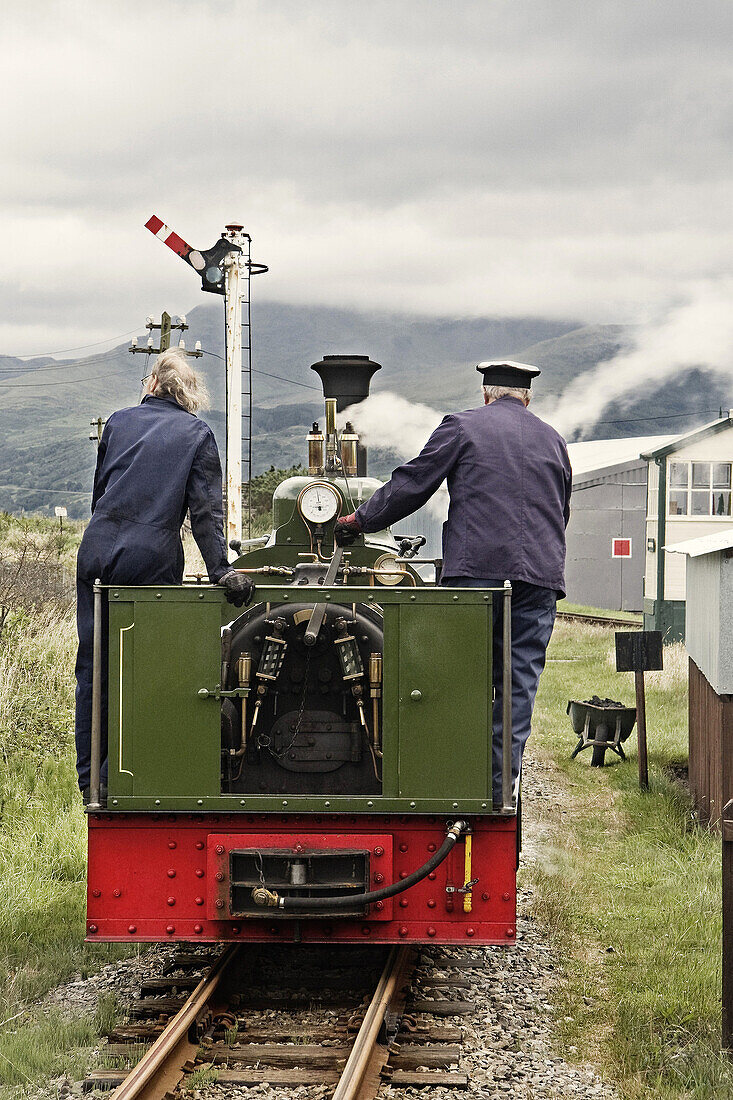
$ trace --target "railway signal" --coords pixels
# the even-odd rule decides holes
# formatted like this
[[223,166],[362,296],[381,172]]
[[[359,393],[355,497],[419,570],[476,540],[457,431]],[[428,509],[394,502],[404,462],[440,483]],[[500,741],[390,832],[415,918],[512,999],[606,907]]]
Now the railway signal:
[[[200,275],[202,291],[223,295],[225,299],[226,396],[226,415],[227,433],[226,454],[227,544],[240,543],[242,535],[242,421],[247,419],[247,481],[250,486],[248,505],[248,534],[251,534],[252,418],[252,402],[249,280],[252,275],[267,273],[267,265],[252,262],[250,254],[251,238],[238,223],[228,224],[219,240],[208,250],[195,250],[157,216],[153,215],[145,226]],[[242,393],[242,351],[247,351],[248,373],[248,390]],[[242,396],[247,398],[248,412],[243,415]],[[247,331],[246,344],[243,349],[242,327]],[[243,302],[246,306],[246,321],[241,320]]]

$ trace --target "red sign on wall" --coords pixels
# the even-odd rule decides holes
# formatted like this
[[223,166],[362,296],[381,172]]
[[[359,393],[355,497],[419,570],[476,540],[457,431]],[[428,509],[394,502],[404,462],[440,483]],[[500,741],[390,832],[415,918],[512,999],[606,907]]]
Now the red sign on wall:
[[612,538],[612,558],[632,558],[632,540],[629,538]]

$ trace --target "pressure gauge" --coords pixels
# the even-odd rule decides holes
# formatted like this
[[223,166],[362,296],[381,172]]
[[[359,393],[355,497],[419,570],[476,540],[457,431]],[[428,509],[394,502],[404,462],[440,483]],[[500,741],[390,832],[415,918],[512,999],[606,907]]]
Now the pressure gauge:
[[336,517],[342,504],[341,496],[333,486],[326,482],[316,482],[304,487],[298,499],[298,508],[303,519],[307,522],[313,524],[325,524]]

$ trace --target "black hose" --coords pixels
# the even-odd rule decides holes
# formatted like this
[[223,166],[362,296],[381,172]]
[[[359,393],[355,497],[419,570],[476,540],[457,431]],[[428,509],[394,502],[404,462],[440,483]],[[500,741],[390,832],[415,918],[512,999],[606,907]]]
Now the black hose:
[[380,889],[356,895],[343,895],[323,897],[279,897],[277,904],[278,908],[288,910],[310,911],[352,908],[357,905],[364,906],[391,897],[408,889],[428,876],[447,856],[454,846],[458,838],[467,827],[465,822],[457,820],[449,830],[444,841],[428,862],[405,878]]

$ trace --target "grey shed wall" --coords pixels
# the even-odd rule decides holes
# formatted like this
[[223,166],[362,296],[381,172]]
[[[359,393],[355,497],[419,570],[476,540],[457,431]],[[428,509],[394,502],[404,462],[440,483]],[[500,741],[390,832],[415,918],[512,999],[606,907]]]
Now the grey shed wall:
[[[641,611],[643,607],[643,577],[645,564],[647,464],[643,459],[628,462],[574,476],[571,504],[571,516],[567,532],[566,584],[568,599],[573,603],[615,610]],[[633,542],[631,559],[612,558],[611,550],[613,538],[630,538]]]

